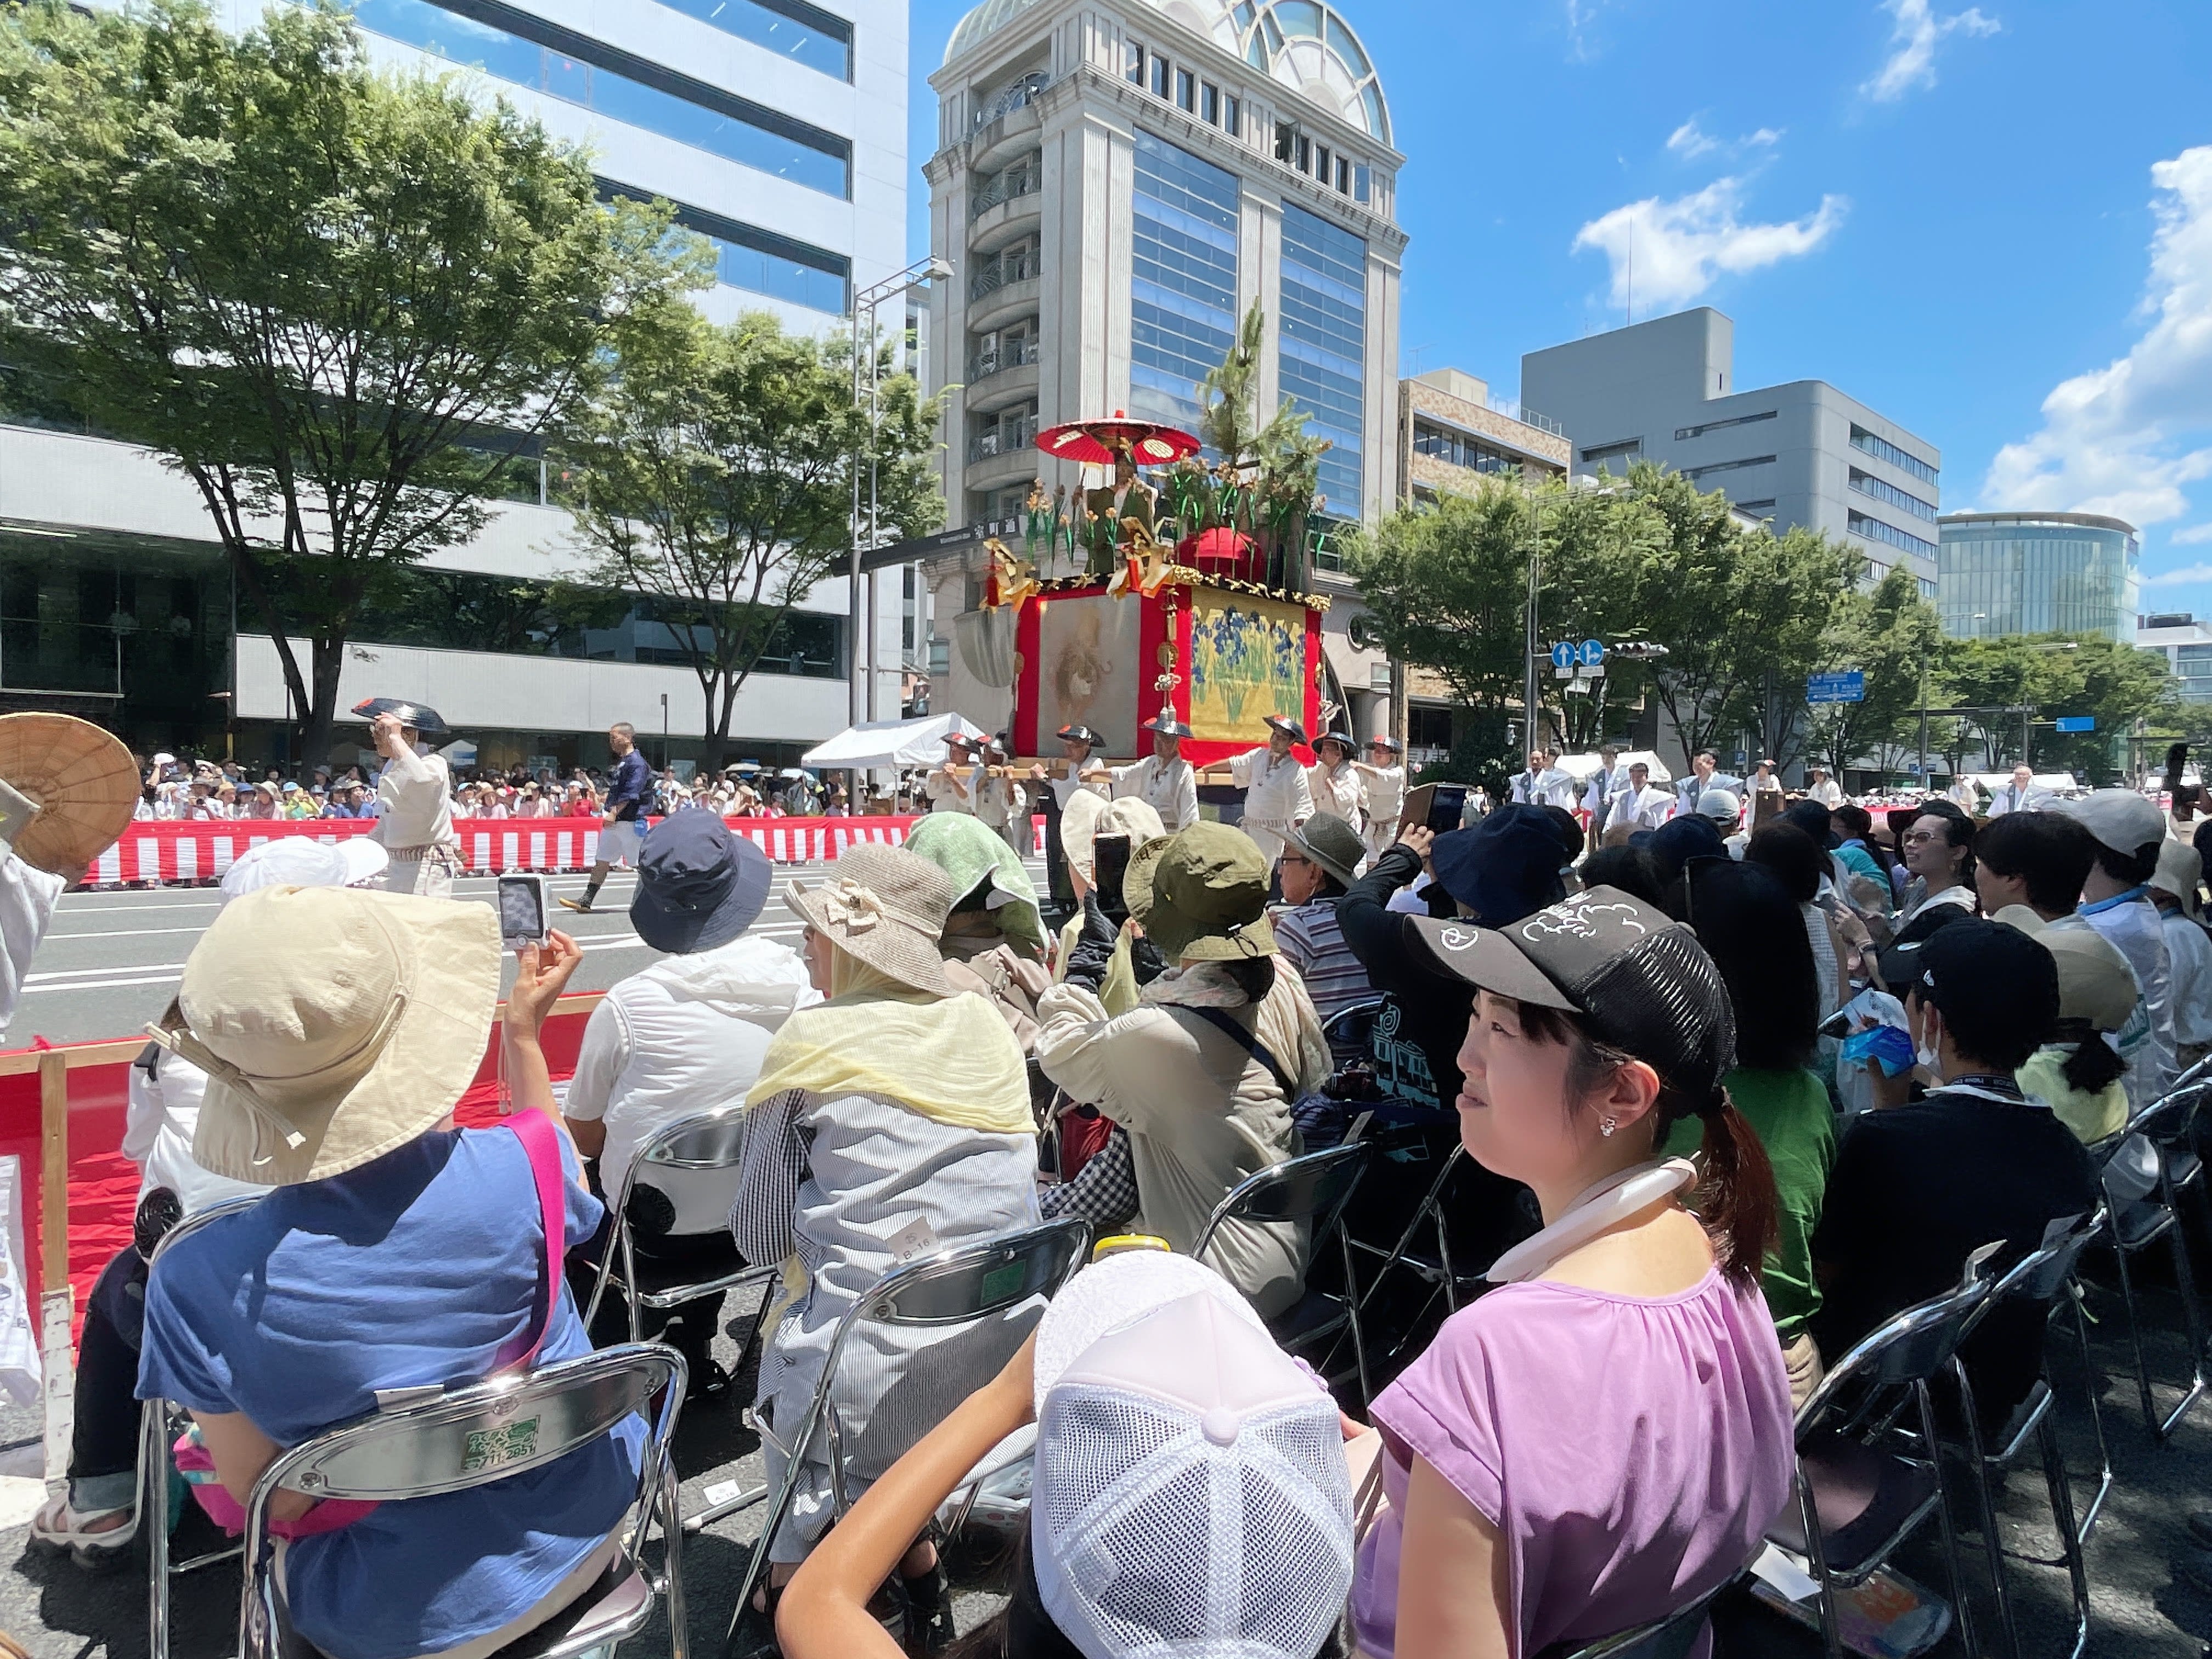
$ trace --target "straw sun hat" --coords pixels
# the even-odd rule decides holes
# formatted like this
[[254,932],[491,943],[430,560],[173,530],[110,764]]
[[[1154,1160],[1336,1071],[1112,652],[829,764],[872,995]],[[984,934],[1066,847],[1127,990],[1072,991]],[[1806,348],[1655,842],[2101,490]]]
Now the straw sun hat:
[[210,1073],[191,1150],[195,1162],[212,1173],[236,1180],[284,1186],[322,1179],[362,1166],[427,1133],[451,1110],[477,1074],[498,994],[501,945],[498,919],[491,907],[358,889],[268,887],[228,902],[191,951],[174,1005],[150,1034],[166,1048]]
[[121,835],[131,820],[143,784],[130,751],[110,732],[89,722],[60,714],[27,713],[0,716],[0,777],[39,808],[34,819],[13,839],[15,854],[37,868],[76,878]]
[[951,996],[954,988],[945,976],[937,943],[957,896],[945,870],[901,847],[854,846],[827,868],[824,881],[805,886],[794,883],[787,902],[813,927],[853,958],[910,987],[941,996]]

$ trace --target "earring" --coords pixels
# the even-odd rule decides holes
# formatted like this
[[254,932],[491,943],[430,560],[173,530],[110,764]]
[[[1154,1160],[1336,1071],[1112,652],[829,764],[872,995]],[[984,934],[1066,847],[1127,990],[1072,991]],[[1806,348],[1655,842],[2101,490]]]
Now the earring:
[[1601,1121],[1600,1128],[1601,1135],[1610,1138],[1615,1132],[1618,1127],[1617,1121],[1610,1116]]

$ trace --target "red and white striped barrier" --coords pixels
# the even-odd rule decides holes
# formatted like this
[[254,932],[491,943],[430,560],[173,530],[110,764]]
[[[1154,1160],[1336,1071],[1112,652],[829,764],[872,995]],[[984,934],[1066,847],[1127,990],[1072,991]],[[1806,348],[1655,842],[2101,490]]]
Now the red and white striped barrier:
[[[371,831],[373,820],[135,822],[88,870],[87,886],[110,887],[132,884],[186,884],[217,880],[247,848],[280,836],[307,836],[328,842]],[[554,872],[588,870],[596,860],[600,827],[597,819],[468,819],[454,821],[465,867],[474,872]],[[911,816],[865,816],[858,817],[730,818],[731,830],[754,842],[777,864],[834,860],[855,843],[901,845],[917,818]],[[1036,819],[1035,849],[1042,853],[1042,819]]]

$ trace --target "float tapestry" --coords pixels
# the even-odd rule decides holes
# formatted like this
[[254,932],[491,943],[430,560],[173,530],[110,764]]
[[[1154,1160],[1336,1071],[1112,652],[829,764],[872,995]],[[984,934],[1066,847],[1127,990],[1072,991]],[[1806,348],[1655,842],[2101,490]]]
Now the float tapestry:
[[1202,589],[1194,591],[1190,659],[1191,693],[1189,723],[1199,740],[1261,742],[1267,737],[1262,717],[1276,712],[1298,717],[1306,706],[1306,617],[1301,607]]
[[1126,756],[1141,752],[1138,741],[1140,605],[1099,594],[1066,599],[1042,599],[1037,602],[1040,655],[1045,669],[1039,684],[1038,731],[1042,737],[1072,723],[1090,726],[1103,737],[1104,755]]

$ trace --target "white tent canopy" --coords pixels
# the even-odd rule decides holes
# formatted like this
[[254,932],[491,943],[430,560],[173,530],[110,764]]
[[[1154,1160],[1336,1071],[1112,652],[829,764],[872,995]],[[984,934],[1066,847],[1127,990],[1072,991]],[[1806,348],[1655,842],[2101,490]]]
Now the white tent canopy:
[[[1654,751],[1634,750],[1620,753],[1616,763],[1624,770],[1632,764],[1641,763],[1648,767],[1650,783],[1662,785],[1673,781],[1673,775]],[[1579,782],[1585,782],[1603,768],[1602,757],[1596,753],[1560,756],[1556,764]]]
[[927,767],[939,765],[947,757],[944,738],[955,733],[979,738],[986,735],[981,729],[955,712],[913,720],[870,722],[852,726],[805,753],[800,758],[802,767],[820,769]]

